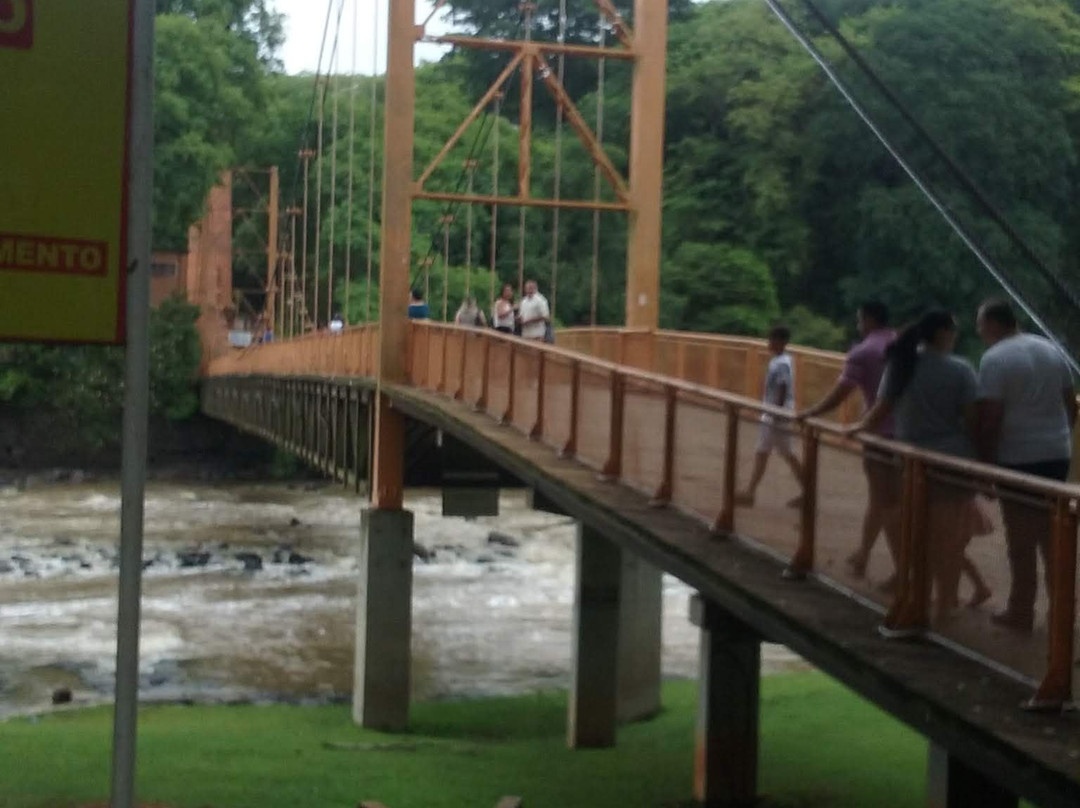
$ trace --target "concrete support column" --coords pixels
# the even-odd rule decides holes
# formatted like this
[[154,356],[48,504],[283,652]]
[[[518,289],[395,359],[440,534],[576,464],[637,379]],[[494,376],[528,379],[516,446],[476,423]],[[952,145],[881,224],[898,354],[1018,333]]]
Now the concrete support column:
[[701,628],[699,685],[700,691],[695,760],[694,799],[704,808],[740,808],[757,804],[758,735],[760,666],[760,638],[752,629],[696,594],[691,603],[691,620]]
[[624,552],[622,560],[618,650],[617,717],[620,723],[644,720],[653,717],[661,710],[662,610],[663,609],[662,572],[630,552]]
[[1017,797],[949,753],[946,749],[931,742],[929,749],[927,784],[928,788],[927,801],[928,808],[967,808],[977,806],[981,808],[1018,808]]
[[414,521],[411,512],[400,510],[382,510],[371,508],[363,510],[357,614],[353,709],[354,721],[366,728],[387,731],[401,731],[407,727],[410,695],[411,641],[411,604]]
[[614,746],[616,730],[620,584],[622,573],[621,552],[615,544],[588,527],[579,525],[576,552],[576,578],[573,626],[572,679],[570,693],[568,723],[568,745],[572,748],[597,748]]

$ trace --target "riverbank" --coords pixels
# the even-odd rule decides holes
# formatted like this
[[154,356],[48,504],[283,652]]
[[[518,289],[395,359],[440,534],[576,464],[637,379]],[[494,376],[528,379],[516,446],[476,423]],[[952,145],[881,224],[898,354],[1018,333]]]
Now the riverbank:
[[[675,681],[664,686],[665,712],[652,722],[623,728],[615,750],[572,752],[564,748],[566,695],[554,692],[511,698],[417,704],[409,735],[384,735],[360,730],[351,723],[349,707],[152,707],[142,711],[139,750],[141,799],[181,808],[284,808],[334,806],[352,808],[365,799],[379,800],[391,808],[491,808],[502,795],[522,795],[526,808],[677,808],[690,797],[696,684]],[[799,673],[768,677],[762,684],[761,791],[775,808],[914,808],[923,802],[926,747],[919,737],[823,675]],[[0,804],[7,808],[74,808],[106,797],[111,713],[103,708],[0,723]]]

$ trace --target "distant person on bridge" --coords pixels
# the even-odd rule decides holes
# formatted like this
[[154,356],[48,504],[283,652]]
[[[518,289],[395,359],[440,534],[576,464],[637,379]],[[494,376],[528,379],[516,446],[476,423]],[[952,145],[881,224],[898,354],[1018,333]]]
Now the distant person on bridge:
[[[887,364],[875,404],[860,421],[846,430],[850,435],[864,430],[872,432],[891,416],[895,418],[896,438],[928,450],[968,459],[976,458],[973,437],[976,420],[976,374],[969,362],[953,355],[957,334],[956,320],[950,312],[934,309],[903,330],[887,350]],[[928,532],[935,540],[932,549],[932,573],[937,586],[936,619],[946,618],[958,604],[959,577],[962,571],[970,577],[975,591],[969,605],[976,607],[990,599],[991,591],[965,552],[978,524],[986,520],[979,518],[974,491],[956,486],[938,485],[931,495]]]
[[344,321],[340,313],[335,313],[329,322],[328,329],[331,333],[341,333],[344,329]]
[[514,301],[514,287],[510,284],[503,284],[500,296],[495,302],[492,313],[492,324],[497,331],[507,334],[513,334],[514,330],[516,313]]
[[525,294],[520,304],[519,311],[519,318],[522,338],[531,340],[544,341],[548,339],[548,331],[550,323],[550,309],[547,299],[539,293],[536,281],[530,280],[525,283]]
[[482,310],[478,307],[476,297],[469,295],[458,310],[455,317],[455,324],[460,326],[475,327],[486,327],[486,318]]
[[[896,337],[895,331],[889,327],[889,311],[885,304],[875,299],[862,303],[857,312],[857,327],[862,340],[849,351],[840,379],[821,401],[798,413],[797,418],[803,420],[821,415],[838,407],[857,389],[862,392],[865,411],[875,404],[886,361],[886,350]],[[893,457],[886,453],[869,449],[864,453],[863,464],[868,486],[869,499],[863,522],[860,548],[846,560],[852,572],[857,578],[865,575],[871,552],[879,534],[883,529],[895,566],[899,549],[899,481]],[[888,438],[893,436],[892,418],[886,418],[875,428],[875,434]],[[895,584],[895,574],[884,586],[887,590]]]
[[[766,413],[761,416],[761,425],[756,450],[754,467],[747,489],[735,499],[738,505],[750,506],[754,504],[757,489],[763,478],[770,455],[774,451],[786,462],[801,486],[802,474],[802,465],[791,449],[791,433],[789,424],[777,423],[773,415]],[[786,349],[790,339],[790,330],[784,326],[776,326],[769,333],[769,348],[773,356],[769,363],[765,383],[763,402],[772,406],[791,410],[794,406],[794,372],[792,360]],[[797,497],[788,504],[798,505],[802,497]]]
[[414,319],[425,320],[430,318],[429,307],[424,298],[424,293],[418,289],[413,289],[410,293],[410,298],[408,306],[408,315],[409,319]]
[[[1058,347],[1044,338],[1020,332],[1014,312],[1005,300],[990,300],[979,307],[976,330],[988,348],[981,360],[978,381],[978,447],[981,458],[1018,472],[1064,482],[1068,477],[1072,448],[1072,429],[1078,412],[1069,366]],[[1049,590],[1051,516],[1047,508],[1030,502],[1031,496],[999,487],[1012,579],[1008,606],[992,620],[1000,626],[1025,633],[1032,632],[1037,588],[1037,547],[1042,556]]]

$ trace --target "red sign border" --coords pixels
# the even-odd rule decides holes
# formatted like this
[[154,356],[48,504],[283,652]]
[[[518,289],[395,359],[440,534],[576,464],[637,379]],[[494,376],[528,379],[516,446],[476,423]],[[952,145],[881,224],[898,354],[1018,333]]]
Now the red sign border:
[[[128,0],[127,84],[125,98],[125,131],[123,143],[123,163],[121,175],[122,188],[121,199],[121,215],[117,269],[119,276],[117,280],[117,306],[116,329],[113,337],[100,339],[56,338],[34,338],[0,333],[0,342],[57,345],[88,345],[121,346],[126,345],[127,317],[126,299],[129,273],[135,268],[129,265],[130,252],[129,235],[130,213],[130,194],[134,98],[136,0]],[[149,272],[149,265],[142,270]]]
[[0,48],[19,50],[29,50],[33,46],[34,7],[34,0],[21,0],[26,3],[27,19],[23,29],[14,34],[0,34]]

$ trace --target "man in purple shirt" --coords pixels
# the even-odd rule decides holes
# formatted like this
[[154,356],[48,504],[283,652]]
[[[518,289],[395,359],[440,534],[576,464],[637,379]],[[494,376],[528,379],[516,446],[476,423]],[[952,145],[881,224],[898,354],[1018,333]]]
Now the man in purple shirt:
[[[895,331],[889,327],[889,312],[885,304],[870,299],[860,306],[857,313],[858,330],[862,340],[849,351],[840,379],[821,401],[796,415],[801,420],[818,416],[839,407],[857,389],[862,392],[865,410],[869,410],[875,403],[886,364],[886,350],[896,337]],[[863,521],[860,547],[846,561],[857,578],[864,576],[870,555],[879,533],[883,530],[895,564],[898,557],[899,539],[899,496],[897,471],[894,457],[878,450],[866,449],[863,462],[869,493],[868,505]],[[893,437],[893,425],[891,417],[876,428],[875,433],[886,438]],[[884,585],[890,589],[895,582],[895,575]]]

